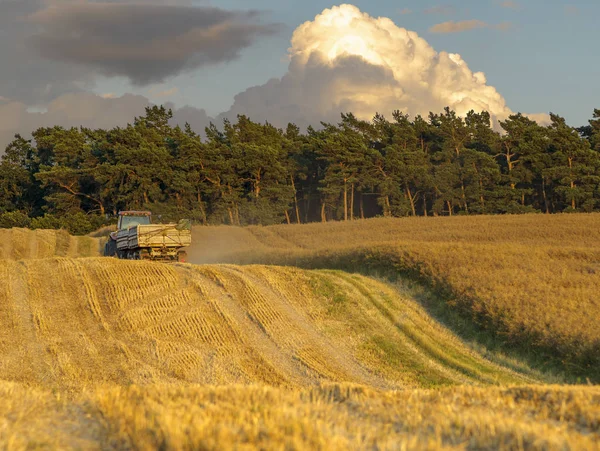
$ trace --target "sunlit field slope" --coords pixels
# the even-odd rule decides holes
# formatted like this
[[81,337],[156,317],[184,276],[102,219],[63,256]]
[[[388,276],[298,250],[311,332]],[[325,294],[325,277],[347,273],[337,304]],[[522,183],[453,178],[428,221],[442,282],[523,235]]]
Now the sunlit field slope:
[[436,323],[411,299],[383,284],[364,277],[329,271],[307,271],[294,268],[172,265],[98,258],[30,260],[18,262],[0,261],[0,275],[6,282],[0,294],[0,379],[61,389],[76,389],[101,383],[128,384],[170,383],[235,384],[266,384],[275,386],[304,387],[323,382],[353,383],[380,388],[428,387],[455,384],[499,384],[535,382],[535,378],[503,368],[484,359],[463,345],[456,337]]
[[600,326],[597,319],[600,315],[600,214],[580,215],[543,215],[474,217],[382,219],[337,223],[245,228],[214,227],[196,228],[194,238],[196,244],[191,253],[191,262],[261,263],[299,266],[309,268],[333,268],[365,272],[376,271],[389,277],[401,274],[430,286],[445,302],[446,307],[488,331],[508,348],[512,347],[539,355],[539,360],[551,360],[567,372],[600,381]]
[[33,230],[18,228],[11,229],[0,229],[0,259],[16,260],[27,259],[36,259],[52,257],[56,256],[61,257],[91,257],[100,255],[100,244],[98,239],[89,237],[79,236],[71,236],[66,231],[60,230]]
[[220,449],[226,447],[286,449],[456,449],[469,448],[598,449],[600,420],[600,389],[593,387],[562,387],[537,385],[541,379],[525,370],[509,369],[483,358],[425,313],[409,287],[388,285],[366,277],[335,271],[259,266],[162,264],[101,258],[55,258],[0,262],[0,272],[5,283],[0,293],[0,449],[54,448],[59,449]]

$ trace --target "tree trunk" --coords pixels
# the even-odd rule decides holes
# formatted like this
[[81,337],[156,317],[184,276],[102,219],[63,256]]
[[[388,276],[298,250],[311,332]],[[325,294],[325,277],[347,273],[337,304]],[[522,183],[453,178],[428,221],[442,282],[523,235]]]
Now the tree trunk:
[[466,197],[464,182],[462,180],[461,183],[461,195],[465,209],[465,211],[468,215],[469,214],[469,210],[467,202]]
[[200,190],[197,190],[197,202],[201,213],[203,226],[207,224],[207,217],[205,208],[201,198],[201,194]]
[[344,179],[344,221],[347,221],[348,219],[348,212],[347,185],[347,179]]
[[227,208],[228,213],[230,221],[230,225],[235,225],[234,220],[233,212],[232,212],[231,208]]
[[424,194],[423,197],[423,206],[424,216],[427,217],[428,217],[427,201],[426,194]]
[[364,212],[364,204],[363,195],[361,191],[360,195],[359,202],[360,213],[361,219],[365,219]]
[[413,217],[416,216],[416,210],[414,197],[412,194],[408,185],[406,185],[406,192],[411,206],[412,214]]
[[321,206],[321,222],[323,222],[323,223],[327,222],[326,213],[326,206],[324,202],[323,202]]
[[[232,208],[234,221],[234,225],[236,225],[240,226],[241,225],[239,211],[238,206],[236,202],[232,201],[231,204],[232,204]],[[231,189],[230,187],[230,191],[231,193]]]
[[293,190],[294,192],[294,200],[296,219],[298,224],[300,224],[301,223],[299,209],[298,201],[297,197],[297,193],[293,176],[290,176],[291,181]]
[[261,169],[259,169],[256,174],[255,189],[255,198],[259,198],[260,193],[261,189],[260,185],[261,181]]
[[479,190],[479,196],[481,207],[481,213],[485,213],[485,209],[484,188],[483,179],[482,179],[475,163],[472,164],[472,165],[475,172],[478,176]]
[[485,213],[485,201],[483,193],[483,183],[482,179],[479,179],[480,191],[480,200],[482,209],[482,213]]
[[202,223],[205,226],[207,222],[207,218],[205,209],[203,203],[201,199],[201,194],[199,190],[197,190],[197,201],[198,207],[201,213]]
[[568,159],[570,172],[569,175],[570,175],[570,179],[571,199],[571,206],[574,211],[576,208],[576,204],[574,194],[575,185],[573,179],[572,166],[573,160],[570,156]]
[[391,212],[391,208],[389,196],[385,196],[385,205],[384,216],[386,217],[390,217],[392,216]]
[[515,183],[512,180],[512,172],[514,165],[513,161],[512,160],[512,156],[514,156],[510,151],[510,146],[505,141],[506,155],[505,153],[507,163],[508,173],[508,174],[511,179],[511,181],[510,186],[513,191],[516,187]]
[[450,201],[446,201],[448,209],[449,215],[450,216],[452,216],[453,212],[452,211],[452,207]]
[[350,211],[350,218],[353,222],[354,218],[354,200],[355,186],[353,182],[351,185],[351,192]]
[[550,214],[550,211],[547,196],[546,189],[546,185],[545,180],[546,179],[542,178],[542,192],[545,206],[546,212],[546,214]]
[[304,214],[304,222],[307,223],[309,222],[309,216],[311,205],[311,201],[312,197],[310,194],[309,196],[305,196],[304,203],[304,209],[305,207]]
[[289,214],[287,210],[285,210],[285,215],[288,226],[289,224],[290,226],[291,222]]

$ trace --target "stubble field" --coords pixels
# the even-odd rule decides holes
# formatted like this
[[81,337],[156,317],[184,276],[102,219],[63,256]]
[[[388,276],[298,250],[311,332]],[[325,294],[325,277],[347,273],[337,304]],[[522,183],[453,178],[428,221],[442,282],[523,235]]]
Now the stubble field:
[[224,262],[239,264],[255,263],[297,266],[307,268],[331,268],[367,274],[378,274],[390,280],[399,276],[426,286],[438,296],[437,301],[428,303],[429,311],[450,324],[455,329],[490,346],[516,351],[539,366],[557,370],[573,380],[600,382],[600,326],[597,321],[600,314],[600,214],[538,215],[478,217],[377,219],[347,223],[313,224],[292,227],[196,228],[195,241],[208,243],[205,248],[196,248],[190,261],[201,263]]
[[[0,449],[70,448],[75,449],[220,449],[224,447],[275,449],[485,449],[600,449],[600,389],[594,385],[600,332],[594,320],[598,312],[600,233],[597,214],[548,217],[382,219],[340,224],[240,228],[196,227],[190,264],[167,264],[99,258],[99,239],[49,237],[56,231],[5,231],[0,270],[5,283],[0,291]],[[579,385],[558,385],[579,380]]]

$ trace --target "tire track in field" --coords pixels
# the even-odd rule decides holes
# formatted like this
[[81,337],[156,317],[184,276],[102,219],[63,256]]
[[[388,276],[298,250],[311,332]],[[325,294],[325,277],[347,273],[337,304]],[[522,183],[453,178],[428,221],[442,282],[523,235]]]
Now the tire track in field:
[[206,295],[214,302],[239,334],[241,343],[237,350],[242,352],[252,349],[260,359],[258,363],[246,362],[246,371],[258,376],[266,369],[269,376],[273,371],[279,374],[282,383],[294,385],[308,385],[310,381],[299,362],[282,352],[277,343],[264,333],[264,329],[253,321],[246,310],[237,302],[232,293],[228,292],[219,276],[218,272],[211,268],[202,268],[196,270],[195,278],[206,291]]
[[318,331],[304,313],[296,309],[285,297],[275,292],[264,279],[258,277],[245,267],[222,266],[223,271],[231,277],[238,278],[244,290],[241,299],[248,298],[244,306],[248,311],[262,326],[271,337],[293,353],[293,355],[309,368],[328,380],[359,383],[374,386],[381,386],[382,382],[376,379],[363,368],[356,361],[342,346],[331,343],[327,337]]

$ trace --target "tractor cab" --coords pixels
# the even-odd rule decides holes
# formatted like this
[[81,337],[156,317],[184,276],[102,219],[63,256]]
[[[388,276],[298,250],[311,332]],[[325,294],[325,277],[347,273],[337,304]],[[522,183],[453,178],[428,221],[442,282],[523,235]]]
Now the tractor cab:
[[121,211],[118,215],[118,221],[117,230],[126,230],[133,226],[142,225],[146,225],[151,224],[151,212],[147,211]]

